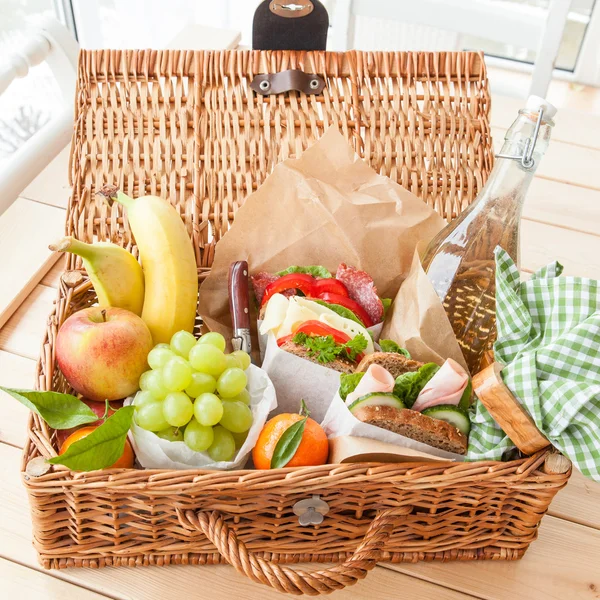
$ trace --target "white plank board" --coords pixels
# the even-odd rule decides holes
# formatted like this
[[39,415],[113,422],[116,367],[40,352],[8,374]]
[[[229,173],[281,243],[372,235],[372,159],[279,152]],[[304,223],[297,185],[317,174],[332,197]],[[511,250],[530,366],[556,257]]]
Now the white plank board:
[[30,184],[19,196],[42,203],[62,208],[67,208],[69,198],[71,191],[68,180],[69,174],[69,166],[70,144],[30,183]]
[[25,199],[19,198],[0,217],[0,254],[3,258],[0,274],[2,281],[0,288],[0,328],[4,325],[8,319],[60,256],[48,250],[48,245],[61,236],[64,230],[65,210]]
[[5,598],[18,598],[22,600],[102,600],[108,597],[70,583],[55,578],[8,560],[0,558],[0,578],[3,583],[3,594]]
[[48,317],[57,296],[57,289],[37,285],[31,293],[18,308],[15,313],[0,330],[0,350],[4,350],[30,359],[37,360]]
[[[0,413],[2,417],[0,421],[0,441],[19,447],[23,447],[25,443],[27,434],[26,429],[29,410],[5,392],[0,391]],[[32,389],[35,383],[36,361],[0,350],[0,386],[7,388],[26,389]]]

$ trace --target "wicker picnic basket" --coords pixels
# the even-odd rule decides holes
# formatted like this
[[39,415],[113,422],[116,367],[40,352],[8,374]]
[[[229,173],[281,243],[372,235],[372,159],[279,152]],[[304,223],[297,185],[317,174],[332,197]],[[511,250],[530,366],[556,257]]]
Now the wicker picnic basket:
[[[71,155],[72,194],[67,211],[66,233],[84,240],[111,240],[136,252],[135,242],[119,205],[108,207],[94,195],[106,183],[115,183],[132,196],[154,193],[168,199],[180,211],[194,242],[200,279],[209,271],[217,244],[248,194],[261,184],[277,162],[298,154],[329,127],[337,127],[376,170],[396,180],[450,219],[474,199],[491,171],[493,159],[489,120],[490,100],[483,57],[476,53],[323,53],[237,51],[100,51],[81,52],[76,100],[76,120]],[[510,462],[378,464],[347,464],[257,472],[121,470],[77,474],[62,467],[35,469],[56,452],[55,433],[33,414],[23,460],[23,477],[30,499],[35,547],[45,568],[229,563],[252,579],[285,592],[312,594],[327,593],[355,583],[380,561],[405,562],[521,558],[536,536],[539,524],[553,497],[566,483],[571,472],[555,473],[548,465],[548,449]],[[58,328],[69,315],[96,302],[94,292],[79,264],[70,256],[41,349],[37,386],[43,390],[70,391],[55,363],[54,345]],[[249,86],[256,73],[277,73],[288,68],[321,75],[327,84],[321,96],[295,92],[268,96],[257,95]],[[316,495],[330,507],[321,525],[300,525],[293,506]],[[342,563],[319,571],[295,570],[280,563],[312,562]]]

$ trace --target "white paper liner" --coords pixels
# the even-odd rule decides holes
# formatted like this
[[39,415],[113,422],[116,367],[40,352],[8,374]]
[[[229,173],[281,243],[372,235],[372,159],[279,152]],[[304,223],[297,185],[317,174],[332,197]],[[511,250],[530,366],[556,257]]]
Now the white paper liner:
[[[138,461],[143,468],[150,469],[204,469],[233,470],[240,469],[244,467],[264,425],[270,412],[277,407],[277,398],[273,384],[265,372],[253,364],[246,371],[248,378],[248,391],[251,397],[251,405],[254,421],[245,442],[231,462],[213,462],[208,453],[192,451],[184,442],[173,442],[160,438],[155,434],[140,427],[133,422],[129,435]],[[132,403],[133,399],[129,397],[124,404],[128,405]]]
[[337,391],[321,424],[329,439],[341,436],[353,436],[367,438],[389,443],[423,452],[454,461],[464,461],[464,456],[439,449],[376,426],[362,422],[355,418],[349,410]]
[[296,413],[300,408],[301,400],[304,400],[310,412],[311,418],[318,422],[322,420],[326,413],[332,398],[340,386],[340,372],[320,365],[280,349],[274,335],[270,333],[267,339],[266,349],[262,367],[268,375],[277,391],[277,413]]

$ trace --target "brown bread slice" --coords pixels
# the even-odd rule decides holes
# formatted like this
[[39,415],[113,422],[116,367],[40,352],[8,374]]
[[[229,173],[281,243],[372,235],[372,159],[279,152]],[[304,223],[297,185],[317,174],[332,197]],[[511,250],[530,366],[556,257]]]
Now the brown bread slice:
[[356,369],[356,372],[366,372],[372,364],[377,364],[384,368],[395,378],[405,373],[418,371],[424,363],[410,359],[398,353],[392,353],[376,352],[364,357]]
[[281,346],[281,349],[285,351],[320,365],[337,371],[343,373],[354,373],[355,369],[355,364],[348,360],[338,359],[329,363],[321,363],[315,358],[308,356],[308,348],[295,343],[290,340]]
[[455,427],[450,424],[409,409],[401,409],[385,406],[367,406],[353,411],[354,416],[360,421],[374,425],[437,448],[458,454],[465,455],[468,447],[468,438]]

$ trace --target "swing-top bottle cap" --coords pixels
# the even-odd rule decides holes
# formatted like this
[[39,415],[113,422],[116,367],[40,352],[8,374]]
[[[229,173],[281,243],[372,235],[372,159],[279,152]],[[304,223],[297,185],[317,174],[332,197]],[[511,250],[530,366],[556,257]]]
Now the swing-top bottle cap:
[[553,118],[557,112],[557,108],[545,99],[539,96],[531,95],[528,99],[525,108],[525,110],[537,113],[542,109],[543,109],[545,119],[553,119]]

